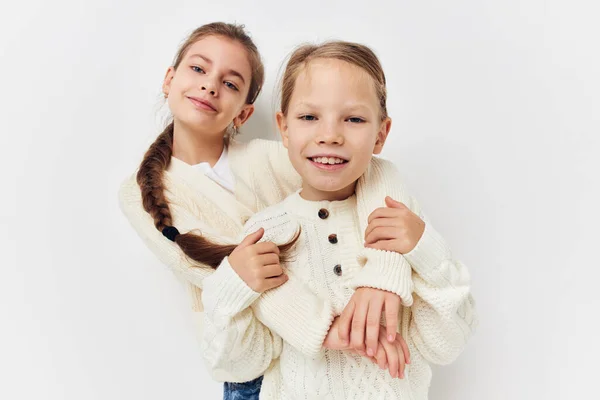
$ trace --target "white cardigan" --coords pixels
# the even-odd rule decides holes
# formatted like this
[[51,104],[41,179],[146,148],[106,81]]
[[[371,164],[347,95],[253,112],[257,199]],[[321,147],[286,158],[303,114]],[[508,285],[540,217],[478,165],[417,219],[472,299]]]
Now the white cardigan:
[[[285,284],[261,295],[253,291],[239,278],[225,259],[216,272],[204,281],[205,331],[202,345],[206,362],[210,369],[224,370],[249,379],[264,372],[261,399],[406,399],[426,399],[431,377],[430,363],[447,364],[454,360],[463,349],[476,322],[474,303],[470,293],[470,279],[466,267],[452,258],[451,252],[442,237],[427,222],[424,234],[414,250],[404,255],[363,248],[363,230],[357,229],[358,221],[367,217],[357,215],[359,197],[392,183],[370,168],[368,180],[360,179],[356,195],[342,201],[306,201],[297,192],[279,204],[258,212],[249,220],[241,237],[262,227],[266,230],[263,239],[280,244],[287,243],[300,230],[300,236],[292,253],[292,261],[283,266],[291,280],[302,283],[313,294],[313,298],[296,298],[291,287]],[[341,313],[357,285],[356,281],[379,278],[368,264],[374,261],[395,268],[387,272],[387,290],[406,296],[399,329],[410,348],[412,364],[407,367],[405,380],[395,379],[368,359],[346,352],[321,349],[317,352],[309,352],[286,339],[290,334],[282,331],[291,325],[288,315],[277,314],[275,324],[250,307],[256,301],[276,297],[298,309],[313,309],[315,321],[321,321],[320,336],[321,343],[333,318]],[[420,215],[420,208],[414,200],[403,199],[412,211]],[[377,170],[382,161],[374,159],[372,166]],[[329,242],[330,234],[336,234],[337,241]],[[414,284],[414,298],[409,297]]]
[[[164,177],[166,195],[170,205],[173,224],[180,232],[197,231],[213,241],[223,243],[237,243],[246,221],[256,212],[278,203],[300,188],[301,180],[289,161],[286,150],[279,142],[256,139],[246,144],[232,140],[228,148],[230,165],[235,178],[235,196],[201,173],[182,161],[172,158]],[[150,216],[143,208],[140,190],[134,174],[121,185],[119,196],[121,209],[135,230],[152,252],[181,279],[188,283],[198,326],[198,335],[202,334],[202,316],[201,289],[205,278],[215,270],[187,258],[176,244],[168,240],[156,229]],[[291,278],[286,284],[288,293],[274,292],[269,296],[254,302],[252,307],[265,325],[277,327],[277,332],[288,342],[306,354],[315,354],[321,350],[324,329],[328,329],[330,321],[315,318],[315,310],[310,308],[298,308],[285,301],[291,290],[295,298],[307,300],[303,304],[309,304],[314,295],[301,283]],[[354,285],[372,287],[393,291],[398,286],[389,278],[397,275],[397,266],[377,262],[377,254],[364,261],[364,275],[356,277]],[[357,198],[357,205],[363,218],[358,222],[361,233],[366,229],[368,214],[377,207],[384,206],[385,195],[389,195],[400,201],[408,202],[397,185],[389,187],[376,187]],[[240,382],[249,379],[213,368],[211,372],[214,380]],[[371,173],[379,173],[387,168],[394,168],[391,163],[374,158],[371,168],[359,182],[367,180]],[[287,321],[282,321],[277,315],[288,315]],[[411,293],[399,293],[404,298],[409,298]]]

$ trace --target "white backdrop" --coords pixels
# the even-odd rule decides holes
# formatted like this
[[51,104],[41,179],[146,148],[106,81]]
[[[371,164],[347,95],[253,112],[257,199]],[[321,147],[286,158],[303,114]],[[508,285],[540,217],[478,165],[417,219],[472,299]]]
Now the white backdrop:
[[119,211],[116,192],[120,181],[133,172],[160,125],[160,84],[179,43],[196,26],[215,20],[244,22],[264,54],[268,82],[244,135],[274,138],[273,112],[274,85],[283,58],[300,42],[337,38],[363,42],[373,47],[382,60],[389,82],[389,108],[394,127],[383,155],[400,164],[410,188],[458,255],[470,268],[481,324],[465,352],[454,365],[435,369],[430,399],[597,399],[599,270],[600,74],[598,3],[591,1],[516,0],[400,1],[246,1],[26,1],[1,3],[0,26],[2,95],[0,99],[2,154],[0,165],[4,193],[0,198],[1,277],[0,282],[0,399],[219,399],[222,388],[206,375],[189,317],[185,292],[144,246]]

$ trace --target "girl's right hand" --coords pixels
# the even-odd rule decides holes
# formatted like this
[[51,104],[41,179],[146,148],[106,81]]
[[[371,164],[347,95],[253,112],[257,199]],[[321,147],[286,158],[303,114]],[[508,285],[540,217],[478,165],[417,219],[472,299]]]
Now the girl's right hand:
[[395,339],[391,343],[386,337],[386,333],[384,329],[379,329],[379,344],[376,353],[373,357],[369,357],[364,351],[356,350],[351,347],[345,342],[339,339],[338,331],[340,318],[336,317],[333,322],[327,335],[324,342],[323,347],[333,350],[350,351],[370,359],[372,362],[377,363],[381,369],[388,369],[390,374],[394,378],[404,378],[405,364],[410,364],[410,357],[408,347],[400,334],[396,335]]
[[390,374],[394,378],[399,377],[400,379],[404,378],[405,365],[410,363],[410,359],[408,347],[406,343],[400,334],[397,334],[395,340],[390,343],[385,334],[384,330],[380,328],[379,339],[379,344],[376,355],[372,359],[376,362],[381,369],[388,369]]
[[228,258],[230,265],[242,280],[253,290],[258,293],[262,293],[273,288],[280,286],[288,280],[288,276],[284,274],[279,261],[280,250],[273,242],[265,242],[257,243],[262,237],[265,229],[261,228],[259,230],[247,236],[234,250]]

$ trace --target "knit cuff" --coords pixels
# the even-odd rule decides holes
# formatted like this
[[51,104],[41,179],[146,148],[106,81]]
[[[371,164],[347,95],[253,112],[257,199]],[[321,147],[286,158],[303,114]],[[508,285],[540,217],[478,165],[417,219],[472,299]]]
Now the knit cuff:
[[421,238],[414,249],[403,255],[412,266],[416,272],[425,277],[429,276],[444,260],[452,259],[452,254],[449,247],[443,238],[430,224],[426,224],[425,229]]
[[335,316],[332,305],[314,294],[293,274],[289,274],[289,281],[279,287],[265,292],[253,306],[256,317],[266,326],[281,337],[293,347],[302,353],[311,357],[317,355],[322,349],[323,343]]
[[227,258],[225,258],[216,270],[216,271],[204,280],[204,287],[202,299],[206,310],[222,316],[232,316],[248,308],[260,295],[249,287],[232,268]]
[[400,254],[395,252],[369,248],[364,248],[358,258],[359,263],[362,267],[352,279],[349,283],[349,287],[354,290],[359,287],[368,287],[388,291],[397,294],[401,298],[403,306],[410,307],[413,302],[412,294],[413,288],[413,284],[411,275],[412,271],[411,267],[407,260]]

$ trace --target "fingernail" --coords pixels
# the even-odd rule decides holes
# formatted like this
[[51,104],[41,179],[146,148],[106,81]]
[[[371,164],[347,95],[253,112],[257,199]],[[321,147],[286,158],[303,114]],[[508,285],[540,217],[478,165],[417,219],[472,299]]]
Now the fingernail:
[[373,350],[370,348],[368,348],[367,353],[371,358],[374,354]]
[[391,335],[388,336],[388,341],[391,342],[395,341],[394,340],[393,336]]

